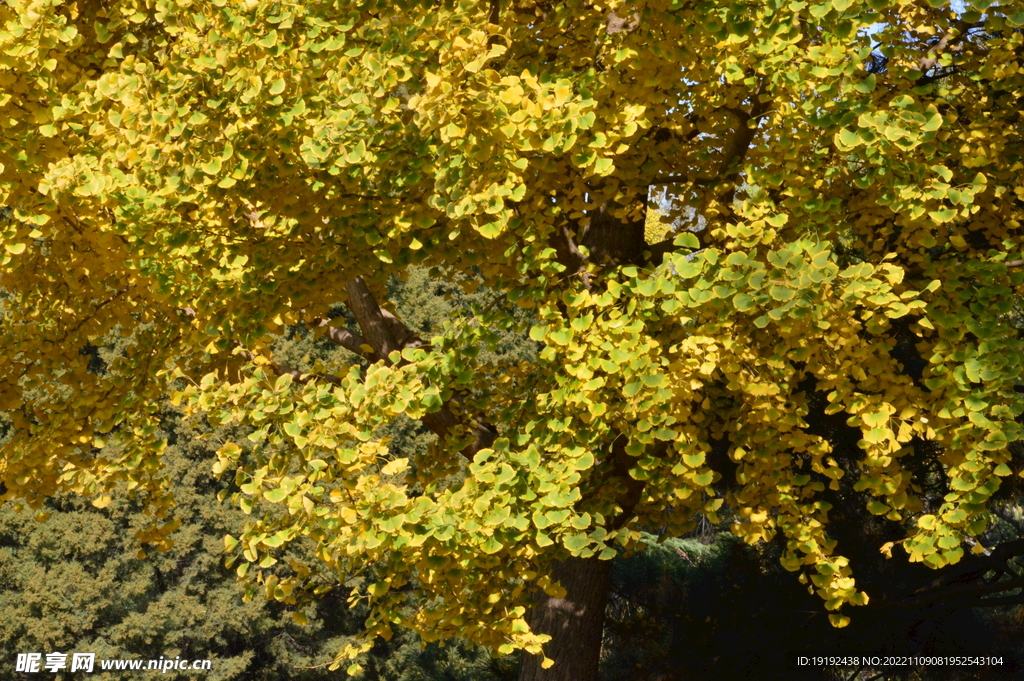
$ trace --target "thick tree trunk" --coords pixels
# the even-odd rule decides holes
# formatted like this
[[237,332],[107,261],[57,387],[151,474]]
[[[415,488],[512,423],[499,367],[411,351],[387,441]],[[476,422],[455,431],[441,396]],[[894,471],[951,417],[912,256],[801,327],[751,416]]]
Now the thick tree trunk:
[[528,622],[535,633],[549,634],[552,638],[545,646],[545,654],[556,663],[548,669],[541,669],[542,656],[525,653],[518,681],[597,681],[611,560],[571,558],[556,564],[551,576],[566,589],[566,598],[558,599],[543,596],[543,600],[529,613]]
[[598,262],[608,259],[619,264],[630,263],[639,264],[644,245],[645,215],[647,200],[645,195],[641,201],[643,213],[638,219],[628,223],[614,217],[609,213],[610,207],[606,205],[599,206],[591,217],[591,221],[581,238],[581,244],[587,247],[593,261]]

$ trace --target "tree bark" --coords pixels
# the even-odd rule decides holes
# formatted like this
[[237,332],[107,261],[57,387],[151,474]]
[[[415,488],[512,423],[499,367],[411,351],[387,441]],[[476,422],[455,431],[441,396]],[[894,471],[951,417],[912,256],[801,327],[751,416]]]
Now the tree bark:
[[[591,217],[590,223],[580,238],[581,245],[588,247],[592,261],[599,262],[608,259],[616,263],[629,263],[638,264],[645,245],[644,238],[645,215],[631,222],[624,222],[610,214],[610,207],[606,204],[597,208]],[[645,194],[640,201],[646,213],[647,198]]]
[[[366,356],[360,348],[364,342],[373,349],[371,360],[382,359],[390,365],[390,354],[411,347],[420,347],[423,341],[399,319],[386,309],[380,306],[362,277],[348,281],[346,288],[348,295],[347,306],[354,315],[363,335],[359,336],[346,330],[329,328],[328,335],[334,341],[353,351],[357,349]],[[420,419],[423,424],[444,440],[460,422],[451,409],[450,402],[445,402],[439,411],[425,414]],[[474,440],[460,451],[470,462],[478,451],[492,445],[499,432],[482,418],[473,426]]]
[[555,662],[549,669],[542,669],[543,656],[524,653],[518,681],[597,681],[611,561],[593,558],[572,558],[556,563],[551,576],[563,586],[567,593],[563,600],[542,595],[541,601],[529,612],[528,623],[534,633],[551,635],[551,639],[544,647],[546,655]]

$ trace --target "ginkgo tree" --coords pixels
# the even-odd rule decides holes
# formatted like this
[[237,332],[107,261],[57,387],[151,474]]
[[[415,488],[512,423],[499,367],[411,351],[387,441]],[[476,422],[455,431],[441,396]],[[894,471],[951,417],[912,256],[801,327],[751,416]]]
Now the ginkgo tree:
[[[820,595],[838,627],[869,598],[828,530],[829,494],[844,484],[862,494],[871,511],[905,527],[904,553],[935,568],[961,559],[963,541],[985,530],[986,502],[1019,467],[1008,447],[1020,439],[1022,341],[1010,318],[1021,287],[1023,2],[927,0],[761,0],[511,1],[9,0],[0,9],[0,198],[9,211],[1,226],[0,408],[15,425],[0,462],[4,499],[36,506],[54,491],[78,491],[103,505],[118,484],[146,502],[154,523],[139,539],[167,547],[175,522],[161,466],[158,403],[168,393],[215,424],[244,423],[252,435],[222,445],[214,470],[237,479],[243,510],[264,499],[275,507],[228,541],[243,576],[271,597],[294,603],[372,565],[384,577],[359,595],[372,607],[364,641],[342,652],[352,659],[395,626],[414,628],[428,641],[458,636],[506,652],[525,650],[522,679],[595,679],[610,557],[636,547],[643,526],[677,536],[728,507],[736,533],[752,543],[781,536],[784,565]],[[411,329],[389,309],[383,284],[412,265],[479,274],[495,301],[426,334]],[[297,324],[329,337],[358,355],[351,365],[299,371],[272,356],[273,335]],[[393,451],[380,429],[401,416],[419,421],[438,436],[427,455]],[[500,330],[528,333],[541,349],[535,363],[503,361],[485,352]],[[644,240],[649,195],[668,193],[677,231],[654,244]],[[105,374],[92,373],[84,350],[120,332],[131,346]],[[292,541],[315,541],[320,564],[269,568]],[[863,435],[854,450],[835,447],[822,423],[837,417]],[[922,495],[922,475],[944,483],[945,497]]]

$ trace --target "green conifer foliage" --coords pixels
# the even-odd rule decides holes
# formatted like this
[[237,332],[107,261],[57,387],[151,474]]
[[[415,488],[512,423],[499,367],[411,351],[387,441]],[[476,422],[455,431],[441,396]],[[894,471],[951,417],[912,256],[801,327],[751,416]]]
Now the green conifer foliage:
[[[157,659],[161,656],[213,660],[209,681],[314,681],[338,676],[326,667],[336,651],[361,629],[367,608],[346,604],[348,592],[368,582],[365,576],[340,584],[336,573],[312,576],[325,590],[317,600],[289,605],[248,589],[234,568],[227,568],[224,536],[241,534],[249,516],[223,498],[239,489],[230,475],[216,480],[209,467],[218,446],[248,433],[236,425],[213,426],[202,415],[187,416],[166,401],[160,409],[161,437],[168,439],[160,473],[175,501],[173,516],[165,519],[173,528],[166,543],[139,545],[137,534],[153,521],[144,512],[143,498],[132,498],[123,486],[115,494],[94,503],[76,495],[55,495],[38,510],[0,505],[0,660],[9,661],[24,652],[95,652],[99,658]],[[363,659],[362,681],[501,681],[515,676],[515,659],[493,659],[479,647],[462,641],[443,647],[435,643],[426,646],[410,631],[387,642],[381,640]],[[412,268],[405,279],[392,281],[391,294],[402,312],[425,334],[435,325],[488,304],[495,295],[465,279],[459,284],[431,277],[425,268]],[[273,350],[280,363],[308,372],[316,365],[358,361],[358,357],[321,336],[292,327],[279,337]],[[436,435],[406,418],[381,430],[401,452],[423,452]],[[87,348],[92,370],[103,375],[134,342],[115,333]],[[534,348],[531,340],[506,334],[486,361],[531,359]],[[293,558],[317,565],[309,543],[296,542],[291,548]],[[124,680],[126,672],[97,672],[91,677],[104,681]],[[0,438],[10,437],[10,420],[0,413]],[[171,671],[163,679],[195,678],[195,674]]]

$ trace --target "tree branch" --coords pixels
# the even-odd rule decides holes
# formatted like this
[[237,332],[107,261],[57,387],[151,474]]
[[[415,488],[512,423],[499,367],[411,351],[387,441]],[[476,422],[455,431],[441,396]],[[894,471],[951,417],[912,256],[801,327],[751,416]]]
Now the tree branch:
[[974,601],[965,602],[957,605],[961,607],[971,608],[976,607],[996,607],[1010,605],[1019,605],[1024,604],[1024,594],[1020,594],[1015,596],[1009,596],[981,599]]
[[[372,347],[377,357],[390,364],[390,354],[408,347],[422,346],[422,341],[399,319],[379,305],[361,276],[347,283],[348,300],[346,304],[356,318],[368,345]],[[443,440],[453,434],[454,429],[462,424],[451,410],[449,402],[445,402],[439,411],[426,414],[419,420]],[[479,421],[474,428],[474,440],[460,451],[470,461],[479,450],[492,445],[497,434],[496,429],[485,421]]]
[[[268,369],[276,375],[289,375],[297,383],[306,383],[312,379],[321,380],[335,385],[340,384],[340,380],[335,376],[327,374],[305,374],[293,368],[285,363],[271,360],[267,363],[259,366]],[[251,352],[244,350],[236,349],[235,354],[240,357],[249,362],[255,360],[256,356]]]
[[335,376],[328,374],[305,374],[284,363],[276,362],[271,362],[269,366],[277,375],[290,375],[296,383],[306,383],[311,379],[315,379],[336,385],[340,384],[341,381]]
[[939,41],[929,49],[925,57],[921,58],[918,63],[918,70],[925,73],[935,67],[938,63],[942,53],[946,51],[959,51],[958,43],[964,38],[971,29],[983,26],[984,22],[969,23],[961,20],[956,22],[947,29]]
[[[625,438],[617,437],[612,443],[613,457],[613,468],[615,475],[624,485],[624,492],[617,501],[622,510],[621,515],[609,524],[611,529],[618,530],[627,525],[633,518],[636,507],[642,499],[647,482],[633,478],[628,472],[637,464],[637,459],[626,452]],[[664,441],[659,441],[654,445],[653,456],[658,457],[665,457],[669,444]]]
[[[737,119],[737,124],[729,141],[723,149],[723,158],[716,173],[710,177],[694,177],[683,175],[674,175],[655,178],[648,184],[652,186],[659,185],[690,184],[696,187],[720,185],[724,183],[726,174],[734,177],[736,173],[732,171],[736,164],[744,160],[757,133],[756,125],[751,128],[751,123],[768,112],[771,100],[762,101],[760,97],[763,85],[759,85],[757,89],[749,94],[752,100],[749,113],[736,107],[724,107],[717,110],[728,112]],[[689,140],[700,134],[695,128],[685,139]],[[731,188],[721,195],[725,196],[735,188]]]
[[[1017,576],[1009,567],[1007,561],[1015,556],[1024,555],[1024,539],[1018,539],[1000,544],[987,556],[970,556],[960,565],[948,572],[939,576],[927,586],[914,592],[910,597],[894,601],[877,602],[877,607],[903,609],[915,609],[927,607],[942,602],[952,605],[965,599],[985,605],[989,602],[981,600],[983,596],[1024,588],[1024,577]],[[991,571],[1012,575],[1011,579],[992,582],[977,582],[984,574]]]
[[[501,5],[500,0],[490,0],[489,10],[488,23],[496,28],[500,28],[500,17]],[[500,37],[495,33],[492,33],[487,40],[487,46],[491,47],[497,43]]]
[[983,596],[1017,589],[1024,588],[1024,578],[1018,578],[991,583],[971,584],[946,588],[914,598],[908,598],[895,601],[878,602],[877,607],[891,609],[918,609],[945,602],[952,606],[956,604],[959,599],[967,598],[979,602]]
[[321,319],[317,325],[320,328],[326,327],[326,335],[333,342],[360,356],[367,357],[372,357],[374,353],[368,352],[363,346],[371,347],[361,335],[352,332],[347,329],[331,326],[329,319]]
[[1008,571],[1007,561],[1011,558],[1024,554],[1024,538],[1001,543],[987,555],[969,555],[956,567],[937,576],[930,584],[914,592],[916,594],[924,593],[930,590],[936,589],[956,583],[962,583],[982,576],[985,572],[996,570],[1004,572]]
[[650,255],[646,262],[656,265],[661,263],[665,255],[673,252],[680,248],[674,244],[676,237],[671,237],[662,241],[646,246],[645,251],[647,251]]
[[[915,278],[924,274],[924,268],[921,266],[916,266],[912,267],[906,268],[904,270],[906,278]],[[1014,269],[1024,266],[1024,258],[1003,263],[1008,269]],[[957,260],[950,259],[944,262],[961,262]]]
[[761,101],[760,94],[763,87],[763,82],[757,89],[751,93],[752,102],[750,112],[746,112],[740,109],[732,108],[726,109],[738,118],[738,124],[733,137],[725,153],[717,174],[720,182],[727,173],[732,185],[718,198],[728,203],[735,191],[735,180],[738,170],[734,170],[735,166],[743,162],[757,133],[757,126],[750,124],[768,111],[770,100]]
[[393,332],[394,323],[388,321],[369,288],[361,276],[349,281],[345,288],[348,294],[347,306],[353,313],[365,339],[379,358],[390,364],[389,355],[393,352],[399,352],[403,349]]
[[585,263],[587,259],[579,249],[567,223],[562,221],[552,243],[557,253],[557,260],[570,271],[578,273],[586,289],[590,292],[591,288],[590,277],[585,268]]

